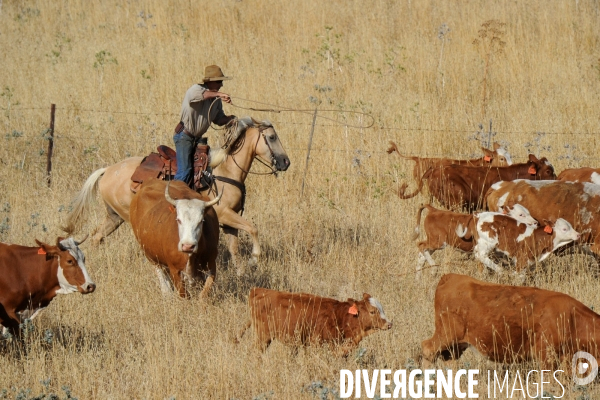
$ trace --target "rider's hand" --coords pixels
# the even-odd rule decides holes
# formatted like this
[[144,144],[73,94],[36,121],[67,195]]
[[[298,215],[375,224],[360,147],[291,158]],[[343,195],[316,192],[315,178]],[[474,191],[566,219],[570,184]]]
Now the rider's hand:
[[230,96],[224,93],[220,93],[219,97],[225,102],[227,103],[231,103],[231,99]]

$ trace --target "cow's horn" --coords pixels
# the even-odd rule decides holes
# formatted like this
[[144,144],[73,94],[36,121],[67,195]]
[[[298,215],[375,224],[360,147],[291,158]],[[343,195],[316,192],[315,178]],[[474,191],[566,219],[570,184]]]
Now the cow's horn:
[[177,204],[175,200],[171,198],[171,197],[169,194],[169,189],[170,181],[168,181],[166,186],[165,193],[165,198],[168,202],[174,206],[178,205]]
[[75,245],[78,246],[84,242],[85,242],[85,241],[89,236],[89,234],[86,234],[82,239],[78,240],[75,240],[74,238]]
[[222,196],[224,192],[224,188],[219,195],[214,199],[207,202],[205,202],[205,207],[209,207],[214,205],[214,204],[218,203]]

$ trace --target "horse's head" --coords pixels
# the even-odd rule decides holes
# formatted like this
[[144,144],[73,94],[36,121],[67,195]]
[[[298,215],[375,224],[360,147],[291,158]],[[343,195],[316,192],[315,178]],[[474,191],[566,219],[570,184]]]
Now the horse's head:
[[271,166],[277,171],[286,171],[290,165],[290,161],[274,128],[271,122],[267,120],[262,121],[254,121],[254,128],[256,128],[261,136],[257,138],[256,150],[256,155],[263,159],[271,161]]

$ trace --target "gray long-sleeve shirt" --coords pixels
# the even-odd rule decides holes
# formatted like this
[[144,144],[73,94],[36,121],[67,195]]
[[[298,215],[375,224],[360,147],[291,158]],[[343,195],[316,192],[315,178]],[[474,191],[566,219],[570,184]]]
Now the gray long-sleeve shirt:
[[[211,121],[214,122],[219,120],[225,116],[222,106],[222,101],[218,98],[204,99],[203,96],[208,89],[202,85],[195,84],[187,90],[182,104],[181,115],[181,120],[184,124],[185,129],[194,136],[199,138],[208,130]],[[210,108],[210,118],[207,116]]]

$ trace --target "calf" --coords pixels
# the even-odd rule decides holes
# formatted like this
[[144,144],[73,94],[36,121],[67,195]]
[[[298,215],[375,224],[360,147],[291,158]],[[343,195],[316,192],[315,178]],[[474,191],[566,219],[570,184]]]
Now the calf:
[[531,264],[545,260],[550,254],[559,248],[574,241],[579,240],[580,234],[574,230],[569,222],[561,218],[557,219],[554,223],[547,221],[544,227],[536,227],[524,224],[508,216],[495,213],[485,212],[479,214],[476,218],[477,240],[474,251],[476,258],[489,268],[501,274],[505,270],[489,258],[492,254],[499,253],[508,258],[509,262],[515,264],[517,273]]
[[264,352],[274,338],[286,343],[294,345],[298,339],[302,345],[327,343],[331,345],[339,345],[335,353],[345,356],[365,337],[379,330],[389,330],[392,326],[392,322],[388,321],[378,300],[365,293],[361,301],[349,299],[345,302],[304,293],[292,293],[260,288],[252,288],[249,295],[249,304],[250,318],[240,333],[240,339],[246,330],[253,324],[256,337],[256,345]]
[[[411,240],[416,240],[419,234],[421,212],[427,207],[428,213],[424,221],[424,229],[426,233],[427,239],[418,243],[419,251],[418,261],[416,269],[416,278],[420,280],[421,272],[426,260],[432,267],[437,266],[431,256],[434,252],[449,246],[456,248],[464,252],[472,252],[475,245],[473,237],[473,215],[441,210],[436,209],[430,205],[424,205],[418,210],[416,226]],[[518,204],[511,208],[506,207],[510,216],[526,224],[530,225],[537,226],[537,221],[532,217],[527,209]]]
[[405,194],[406,189],[408,185],[403,183],[398,192],[399,197],[403,199],[411,198],[417,195],[422,189],[423,183],[422,176],[429,168],[447,165],[489,166],[510,166],[512,163],[511,157],[507,150],[502,147],[497,143],[494,143],[494,151],[482,147],[481,149],[484,153],[484,157],[473,159],[426,158],[411,156],[405,156],[400,153],[396,143],[390,140],[390,145],[387,151],[388,155],[395,151],[400,157],[414,161],[415,165],[413,171],[413,176],[419,187],[413,193]]
[[58,237],[55,245],[46,244],[36,240],[38,246],[30,247],[0,243],[0,325],[8,329],[13,333],[18,333],[19,324],[28,318],[33,320],[43,308],[47,307],[54,297],[58,294],[67,294],[77,292],[84,294],[92,293],[96,286],[89,276],[85,266],[85,258],[82,251],[78,247],[85,239],[78,242],[71,238]]
[[553,168],[546,158],[538,159],[530,153],[528,163],[514,164],[507,167],[477,167],[454,165],[432,168],[425,173],[423,177],[427,182],[430,194],[446,207],[451,208],[455,207],[464,208],[470,211],[477,209],[481,209],[483,198],[493,184],[500,181],[510,181],[521,178],[536,180],[552,180],[557,179]]
[[422,342],[422,355],[426,362],[434,362],[440,355],[444,360],[457,359],[470,345],[491,361],[503,363],[511,363],[537,360],[548,366],[554,361],[569,361],[577,351],[585,351],[598,358],[600,354],[596,345],[600,342],[600,316],[577,300],[562,293],[531,287],[518,287],[483,282],[464,275],[448,274],[441,277],[436,290],[434,304],[435,331],[432,337]]
[[570,169],[564,170],[559,174],[557,179],[561,181],[580,182],[587,182],[596,184],[600,184],[600,168],[581,167],[583,168]]

